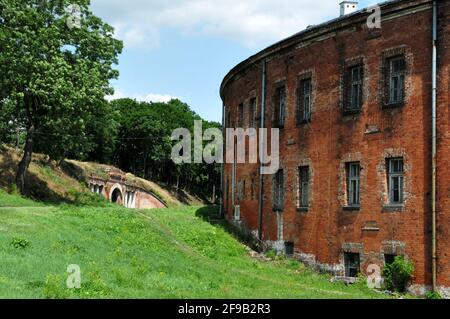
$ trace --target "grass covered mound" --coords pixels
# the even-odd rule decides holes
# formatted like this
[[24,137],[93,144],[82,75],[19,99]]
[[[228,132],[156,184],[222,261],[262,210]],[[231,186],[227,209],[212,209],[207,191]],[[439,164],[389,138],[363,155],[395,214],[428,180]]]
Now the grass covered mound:
[[[87,183],[88,177],[92,175],[100,178],[109,179],[109,171],[118,171],[125,175],[125,173],[112,166],[88,162],[84,162],[68,160],[62,161],[62,165],[49,159],[47,155],[34,153],[27,175],[27,193],[28,197],[44,202],[57,204],[63,202],[75,204],[87,204],[96,198],[87,187]],[[126,174],[127,182],[154,194],[168,206],[172,207],[186,205],[202,205],[204,201],[181,189],[176,189],[150,181],[139,178],[131,174]],[[18,164],[21,158],[21,152],[5,145],[0,145],[0,188],[7,189],[11,192],[15,192],[15,178]]]
[[[297,262],[289,260],[260,261],[251,258],[246,248],[219,225],[212,226],[202,218],[208,208],[186,207],[147,211],[135,211],[116,206],[94,207],[69,205],[46,206],[0,191],[0,239],[0,298],[377,298],[383,296],[368,289],[363,283],[347,287],[338,283],[330,283],[330,277],[312,272]],[[81,266],[82,289],[66,289],[67,267],[73,264]]]

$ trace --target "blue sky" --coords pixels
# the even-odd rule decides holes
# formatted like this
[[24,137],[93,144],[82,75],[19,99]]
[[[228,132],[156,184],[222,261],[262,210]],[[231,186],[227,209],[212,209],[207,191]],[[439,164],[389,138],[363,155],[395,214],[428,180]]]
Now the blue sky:
[[[324,22],[339,15],[339,0],[171,0],[92,0],[93,11],[116,28],[116,36],[124,41],[125,47],[119,63],[120,78],[112,83],[116,91],[114,98],[129,97],[147,101],[163,101],[176,97],[187,103],[202,117],[209,120],[221,121],[221,100],[219,94],[220,83],[227,72],[239,62],[269,45],[290,35],[302,30],[309,25]],[[359,8],[366,7],[377,2],[370,0],[360,1]]]

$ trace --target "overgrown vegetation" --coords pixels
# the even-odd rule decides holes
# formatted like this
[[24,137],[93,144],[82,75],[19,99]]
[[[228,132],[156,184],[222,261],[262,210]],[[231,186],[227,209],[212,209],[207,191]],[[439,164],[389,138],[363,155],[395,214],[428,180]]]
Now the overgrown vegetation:
[[69,0],[50,1],[32,0],[0,0],[0,45],[1,49],[0,62],[0,111],[3,123],[0,128],[11,126],[15,132],[22,131],[24,136],[23,155],[18,167],[15,181],[22,194],[26,194],[26,175],[34,150],[39,148],[56,160],[74,154],[81,155],[88,151],[91,144],[88,134],[92,124],[97,124],[96,115],[105,113],[107,106],[104,97],[113,92],[109,82],[118,77],[118,72],[114,67],[122,50],[122,42],[114,38],[113,28],[94,15],[90,9],[90,0],[77,0],[76,4],[79,9],[79,24],[73,28],[67,23],[69,16],[66,9],[74,3]]
[[[84,162],[72,161],[64,161],[62,167],[57,162],[50,160],[48,156],[35,153],[30,164],[29,173],[27,176],[27,183],[30,188],[28,192],[28,197],[37,200],[55,205],[59,205],[61,202],[70,203],[77,205],[95,205],[102,207],[110,204],[102,197],[92,193],[85,185],[86,177],[92,174],[101,177],[104,173],[106,178],[110,177],[107,173],[108,170],[117,169],[110,166]],[[180,190],[175,191],[171,188],[149,181],[140,179],[129,174],[127,174],[128,182],[138,186],[156,195],[170,207],[182,205],[203,205],[202,201],[188,193]],[[20,153],[14,149],[0,145],[0,188],[4,188],[12,194],[19,194],[14,184],[15,170],[20,159]],[[19,205],[27,206],[27,202],[31,202],[22,197],[9,197],[19,199]],[[70,168],[66,167],[71,164]]]
[[437,300],[442,299],[442,296],[437,292],[435,292],[431,291],[427,293],[425,297],[427,298],[425,299],[433,300]]
[[393,262],[386,265],[383,271],[384,282],[386,289],[402,293],[406,291],[407,286],[411,279],[414,272],[414,266],[412,262],[408,260],[403,256],[396,256]]
[[[27,201],[25,207],[10,207],[23,200],[19,197],[0,191],[0,203],[5,207],[0,209],[0,298],[347,298],[379,298],[384,296],[372,291],[365,286],[348,286],[330,282],[330,276],[317,274],[295,261],[284,259],[263,261],[250,258],[247,248],[225,231],[220,224],[212,225],[201,218],[210,210],[202,207],[182,207],[162,210],[142,211],[128,210],[120,206],[92,207],[68,205],[50,206]],[[67,267],[73,264],[81,266],[82,289],[66,289]]]

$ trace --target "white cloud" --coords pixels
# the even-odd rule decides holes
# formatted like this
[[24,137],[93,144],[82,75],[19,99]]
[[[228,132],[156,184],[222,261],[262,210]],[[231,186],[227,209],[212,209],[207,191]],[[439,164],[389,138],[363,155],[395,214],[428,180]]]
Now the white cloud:
[[267,0],[137,0],[130,1],[116,0],[94,0],[92,3],[94,12],[116,27],[116,35],[125,41],[125,45],[129,48],[150,49],[157,48],[159,44],[159,31],[164,28],[174,28],[184,33],[197,33],[231,39],[250,47],[267,45],[299,31],[312,24],[317,24],[331,17],[337,17],[339,13],[338,0],[285,0],[281,1]]
[[110,101],[118,99],[127,98],[136,99],[137,101],[148,102],[154,102],[156,103],[161,102],[166,103],[173,99],[177,99],[177,97],[167,94],[157,94],[153,93],[147,94],[134,94],[128,95],[122,91],[118,90],[115,90],[114,95],[110,96],[106,96],[106,100]]
[[134,95],[133,99],[134,98],[139,101],[150,102],[164,102],[166,103],[173,99],[177,99],[178,98],[167,94],[155,94],[151,93],[147,95]]

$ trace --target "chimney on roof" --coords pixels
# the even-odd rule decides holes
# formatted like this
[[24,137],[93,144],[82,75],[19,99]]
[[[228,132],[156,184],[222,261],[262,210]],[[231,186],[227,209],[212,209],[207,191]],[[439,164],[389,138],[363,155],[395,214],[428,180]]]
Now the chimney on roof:
[[358,10],[358,2],[356,1],[342,1],[340,4],[340,15],[341,17],[348,14],[355,12]]

